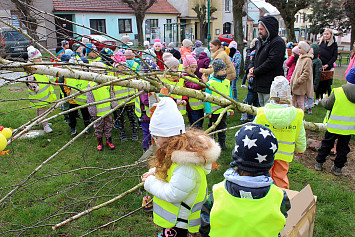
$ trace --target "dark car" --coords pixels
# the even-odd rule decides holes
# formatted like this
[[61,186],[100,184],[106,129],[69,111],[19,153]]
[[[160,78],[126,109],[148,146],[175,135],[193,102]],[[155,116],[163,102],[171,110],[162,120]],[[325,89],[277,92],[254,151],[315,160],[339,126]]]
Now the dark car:
[[10,58],[8,57],[16,58],[20,58],[27,59],[27,48],[31,43],[32,42],[28,39],[22,34],[10,28],[0,28],[0,55],[1,57]]
[[[99,35],[92,34],[90,35],[84,35],[83,37],[79,37],[77,38],[73,41],[69,41],[69,47],[72,48],[72,45],[77,42],[81,42],[84,44],[91,43],[95,45],[98,51],[100,51],[104,48],[109,48],[114,51],[116,50],[116,41],[110,40],[109,40],[103,36]],[[84,41],[83,39],[84,37]]]
[[[223,34],[221,35],[217,38],[221,40],[221,42],[225,42],[229,44],[230,42],[234,40],[234,38],[233,34]],[[243,40],[244,46],[246,46],[247,42],[246,40]]]

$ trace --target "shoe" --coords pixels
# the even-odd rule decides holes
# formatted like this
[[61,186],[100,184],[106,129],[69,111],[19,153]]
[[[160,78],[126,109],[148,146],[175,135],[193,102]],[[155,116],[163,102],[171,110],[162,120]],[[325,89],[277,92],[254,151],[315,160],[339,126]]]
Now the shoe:
[[248,87],[244,84],[242,84],[241,86],[242,88],[246,88]]
[[44,132],[46,133],[50,133],[54,131],[52,130],[49,124],[47,124],[44,128]]
[[241,116],[240,121],[244,121],[247,120],[247,113],[242,113]]
[[322,171],[323,169],[323,163],[320,163],[316,161],[315,166],[315,170],[318,171]]
[[336,176],[341,176],[342,174],[342,170],[341,172],[342,168],[339,168],[334,165],[331,167],[331,172]]
[[149,196],[144,196],[142,202],[142,206],[144,211],[148,212],[153,211],[153,204],[154,203],[150,202],[152,198]]
[[127,141],[128,140],[126,136],[125,132],[121,132],[120,135],[121,142],[122,141]]
[[307,112],[307,114],[312,114],[312,110],[310,109],[308,109]]
[[103,149],[103,141],[102,136],[101,138],[97,138],[97,149],[98,151],[102,151]]
[[70,133],[72,136],[77,134],[77,130],[76,132],[75,128],[71,128],[70,131]]
[[319,104],[319,100],[317,98],[314,103],[314,105],[318,105]]
[[132,135],[132,140],[138,140],[138,136],[137,132],[133,132]]
[[110,137],[108,138],[106,138],[106,144],[109,148],[110,150],[114,150],[115,148],[114,144],[112,142],[112,138]]

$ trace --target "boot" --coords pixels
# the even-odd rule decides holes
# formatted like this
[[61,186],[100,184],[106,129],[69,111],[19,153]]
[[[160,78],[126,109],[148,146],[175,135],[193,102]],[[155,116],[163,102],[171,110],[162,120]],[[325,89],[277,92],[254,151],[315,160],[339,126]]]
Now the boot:
[[102,137],[98,137],[97,140],[97,149],[98,151],[102,151],[103,149],[103,141]]
[[109,148],[110,150],[114,150],[115,148],[114,144],[112,143],[112,139],[113,138],[109,137],[107,138],[106,139],[106,144]]
[[124,130],[120,132],[120,137],[121,141],[127,141],[128,140],[126,134]]

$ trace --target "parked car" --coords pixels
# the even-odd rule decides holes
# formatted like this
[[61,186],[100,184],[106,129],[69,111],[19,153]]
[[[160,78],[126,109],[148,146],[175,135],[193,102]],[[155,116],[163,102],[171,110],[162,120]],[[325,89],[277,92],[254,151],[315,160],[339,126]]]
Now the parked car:
[[8,57],[17,58],[22,58],[26,60],[27,58],[27,48],[31,43],[32,42],[28,39],[22,34],[10,28],[0,28],[0,55],[1,57],[10,58]]
[[[217,38],[221,40],[221,42],[225,42],[229,44],[230,42],[234,40],[234,38],[233,34],[223,34],[221,35]],[[247,41],[245,40],[243,40],[244,46],[248,45],[247,44]]]
[[82,39],[83,38],[87,39],[88,42],[93,43],[96,47],[98,51],[100,51],[104,48],[109,48],[114,51],[116,50],[116,41],[110,40],[101,35],[98,35],[92,34],[90,35],[83,35],[83,37],[78,37],[73,41],[69,41],[69,47],[72,48],[72,45],[77,42],[83,42]]

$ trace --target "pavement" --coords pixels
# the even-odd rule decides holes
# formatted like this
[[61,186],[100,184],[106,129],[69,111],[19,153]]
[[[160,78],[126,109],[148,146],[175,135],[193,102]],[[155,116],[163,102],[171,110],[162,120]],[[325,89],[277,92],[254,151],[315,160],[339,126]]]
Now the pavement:
[[8,71],[0,70],[0,87],[5,83],[8,81],[1,79],[1,77],[8,79],[17,79],[25,76],[25,73],[21,72],[12,72]]
[[334,77],[332,78],[343,80],[345,80],[345,76],[344,74],[348,66],[349,65],[342,65],[341,67],[337,66],[336,68],[335,66],[334,73]]

